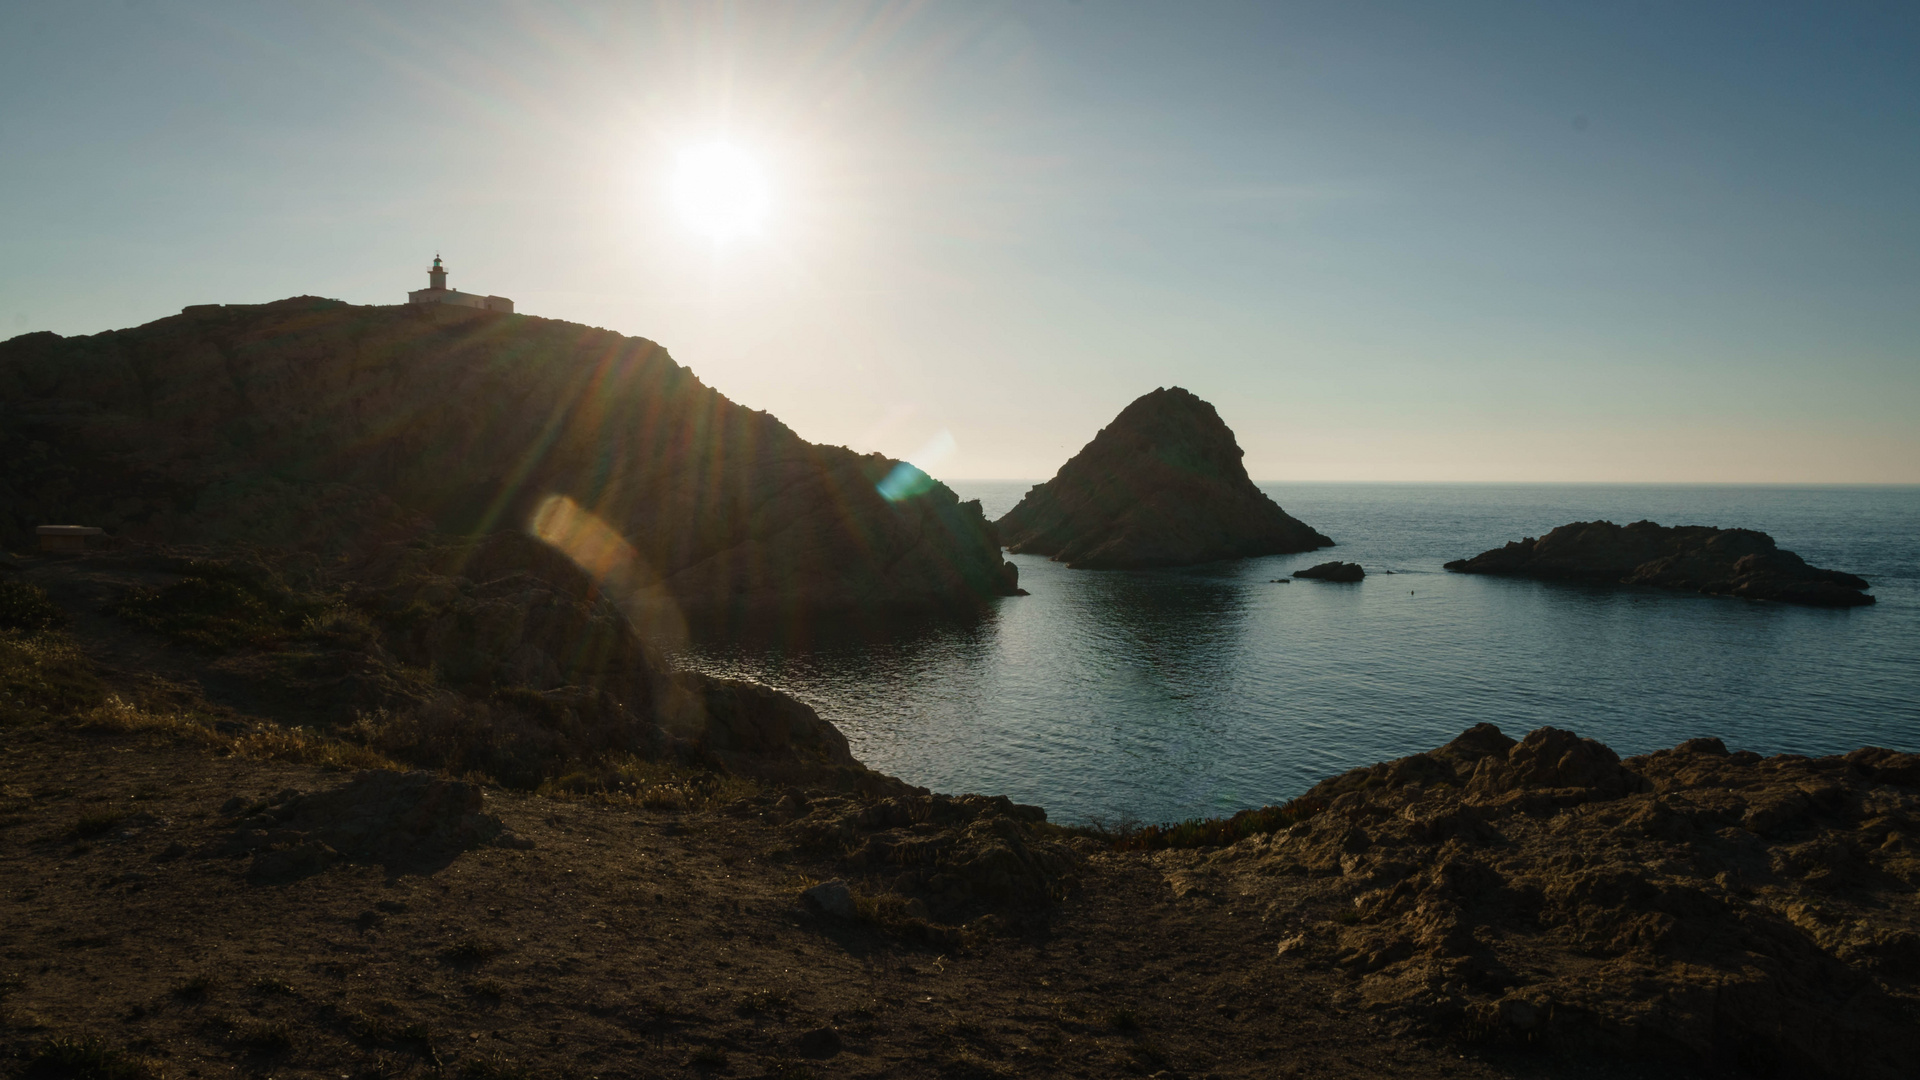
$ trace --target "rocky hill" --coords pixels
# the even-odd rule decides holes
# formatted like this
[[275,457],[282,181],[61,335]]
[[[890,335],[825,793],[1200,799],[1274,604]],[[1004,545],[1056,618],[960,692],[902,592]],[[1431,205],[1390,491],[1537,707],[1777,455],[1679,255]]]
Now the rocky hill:
[[1333,545],[1331,540],[1286,513],[1251,482],[1242,462],[1243,452],[1213,406],[1182,388],[1160,388],[1135,400],[1048,481],[1032,489],[1014,509],[997,521],[1004,542],[1015,552],[1046,555],[1079,569],[1122,569],[1187,565],[1229,558],[1300,552]]
[[1468,559],[1447,562],[1445,568],[1454,572],[1613,583],[1830,607],[1849,607],[1875,603],[1867,581],[1851,574],[1810,566],[1794,552],[1780,550],[1770,535],[1752,530],[1694,526],[1664,527],[1647,520],[1621,526],[1603,520],[1564,525],[1537,539],[1528,537]]
[[0,345],[0,542],[23,550],[37,524],[101,525],[116,539],[168,544],[253,545],[354,555],[395,542],[523,529],[543,499],[564,495],[631,545],[626,578],[664,593],[689,615],[757,618],[765,613],[948,608],[1013,591],[1012,573],[982,512],[937,483],[909,485],[921,493],[895,502],[875,489],[898,462],[806,442],[772,416],[737,405],[696,378],[653,342],[556,320],[430,305],[371,307],[305,297],[258,305],[200,306],[140,327],[74,338],[36,332]]

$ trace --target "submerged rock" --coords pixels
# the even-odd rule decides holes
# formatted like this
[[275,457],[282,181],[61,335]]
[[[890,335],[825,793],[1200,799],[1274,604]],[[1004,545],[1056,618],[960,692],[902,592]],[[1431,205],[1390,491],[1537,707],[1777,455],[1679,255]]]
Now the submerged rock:
[[1158,389],[1132,402],[1049,481],[1033,488],[1017,506],[996,522],[1003,541],[1012,552],[1047,555],[1076,569],[1118,569],[1179,566],[1230,558],[1300,552],[1332,545],[1333,541],[1286,513],[1251,482],[1242,463],[1243,452],[1213,406],[1180,387]]
[[1313,579],[1349,583],[1361,581],[1365,576],[1365,571],[1359,564],[1336,561],[1332,561],[1294,572],[1292,576],[1296,578]]
[[1580,522],[1562,526],[1537,539],[1529,537],[1468,559],[1447,562],[1444,568],[1455,572],[1625,584],[1827,607],[1849,607],[1875,603],[1868,581],[1847,573],[1810,566],[1795,553],[1779,549],[1768,534],[1752,530],[1694,526],[1664,527],[1645,519],[1622,527],[1606,521]]
[[1325,808],[1292,829],[1203,855],[1162,853],[1170,884],[1204,878],[1239,905],[1265,903],[1280,951],[1347,971],[1359,1001],[1409,1026],[1472,1038],[1671,1059],[1699,1067],[1823,1077],[1900,1077],[1920,1054],[1920,1031],[1912,1022],[1920,988],[1920,756],[1875,747],[1826,758],[1732,752],[1710,737],[1623,761],[1602,743],[1549,727],[1516,741],[1482,723],[1443,747],[1327,779],[1302,797]]

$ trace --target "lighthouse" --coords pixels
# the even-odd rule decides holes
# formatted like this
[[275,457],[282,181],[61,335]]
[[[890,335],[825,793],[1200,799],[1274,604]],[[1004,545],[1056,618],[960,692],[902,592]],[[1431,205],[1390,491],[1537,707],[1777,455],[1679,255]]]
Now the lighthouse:
[[447,272],[440,256],[437,252],[429,269],[429,288],[408,292],[408,302],[414,304],[442,304],[507,313],[514,312],[513,301],[502,296],[471,294],[449,289],[447,285]]

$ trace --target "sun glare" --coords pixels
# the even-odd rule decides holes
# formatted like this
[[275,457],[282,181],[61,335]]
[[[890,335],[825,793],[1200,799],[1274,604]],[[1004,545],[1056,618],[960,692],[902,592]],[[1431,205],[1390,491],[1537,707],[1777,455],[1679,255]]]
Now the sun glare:
[[673,182],[673,197],[680,215],[689,227],[719,242],[754,232],[764,222],[771,198],[765,174],[759,162],[736,146],[725,143],[713,143],[684,150],[679,156]]

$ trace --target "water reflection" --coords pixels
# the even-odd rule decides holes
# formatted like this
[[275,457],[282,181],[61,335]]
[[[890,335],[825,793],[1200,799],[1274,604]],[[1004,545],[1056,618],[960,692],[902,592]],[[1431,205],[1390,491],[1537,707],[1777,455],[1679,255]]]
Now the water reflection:
[[[687,662],[710,671],[756,677],[796,692],[844,730],[856,754],[876,768],[942,791],[987,791],[1046,806],[1057,821],[1130,814],[1161,821],[1286,799],[1334,772],[1436,745],[1483,719],[1517,733],[1545,723],[1574,728],[1630,755],[1707,733],[1760,752],[1828,753],[1873,743],[1913,749],[1920,729],[1920,588],[1912,538],[1920,533],[1920,490],[1653,489],[1614,487],[1303,485],[1273,492],[1283,505],[1340,541],[1339,557],[1368,566],[1361,584],[1271,583],[1326,553],[1242,561],[1180,571],[1082,573],[1034,557],[1014,556],[1031,596],[1002,599],[976,620],[815,626],[752,637],[695,638]],[[1835,612],[1671,594],[1444,574],[1440,563],[1572,520],[1644,518],[1759,527],[1816,563],[1855,571],[1873,580],[1879,605]]]

